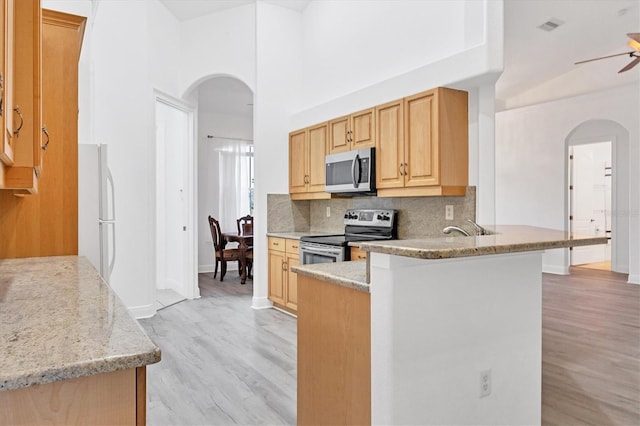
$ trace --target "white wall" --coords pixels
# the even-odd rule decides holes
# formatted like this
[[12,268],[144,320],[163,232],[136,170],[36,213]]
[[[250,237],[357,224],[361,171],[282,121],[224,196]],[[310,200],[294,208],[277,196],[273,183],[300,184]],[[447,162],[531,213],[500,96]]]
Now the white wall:
[[214,258],[212,238],[208,223],[208,216],[220,217],[219,202],[219,172],[218,168],[220,152],[215,149],[215,139],[208,139],[206,135],[218,135],[233,138],[245,139],[249,140],[253,139],[253,121],[249,118],[231,115],[212,113],[198,113],[198,217],[197,221],[198,235],[198,272],[210,272],[214,270]]
[[257,71],[254,109],[255,185],[255,221],[254,230],[256,235],[254,247],[254,295],[252,304],[254,308],[269,307],[271,303],[267,298],[268,291],[267,248],[265,235],[267,231],[267,193],[288,193],[288,134],[293,128],[289,119],[294,112],[293,107],[299,98],[302,80],[302,70],[300,60],[303,48],[301,35],[302,31],[302,18],[299,13],[258,1],[256,13],[256,67]]
[[180,56],[172,58],[180,65],[180,94],[188,94],[201,82],[214,75],[225,75],[232,76],[242,81],[255,93],[256,53],[255,4],[248,4],[190,20],[181,23],[180,46]]
[[[629,199],[629,208],[617,213],[628,216],[629,222],[629,281],[640,282],[640,257],[638,243],[640,239],[639,209],[640,191],[640,177],[639,173],[640,155],[639,143],[640,133],[638,119],[640,115],[639,98],[640,89],[637,84],[592,94],[496,113],[496,218],[498,223],[505,224],[517,223],[559,229],[566,229],[565,202],[565,140],[573,129],[584,122],[596,119],[613,120],[629,131],[629,146],[627,187]],[[547,252],[543,258],[546,272],[566,273],[567,259],[566,253],[560,249]]]

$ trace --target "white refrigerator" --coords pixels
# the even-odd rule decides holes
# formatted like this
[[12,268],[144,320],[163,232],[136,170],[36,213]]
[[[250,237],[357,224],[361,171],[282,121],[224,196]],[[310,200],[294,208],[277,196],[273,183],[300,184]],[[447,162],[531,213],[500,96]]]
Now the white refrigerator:
[[78,247],[79,255],[87,257],[108,284],[115,262],[116,235],[115,226],[115,200],[114,185],[107,161],[107,145],[78,144]]

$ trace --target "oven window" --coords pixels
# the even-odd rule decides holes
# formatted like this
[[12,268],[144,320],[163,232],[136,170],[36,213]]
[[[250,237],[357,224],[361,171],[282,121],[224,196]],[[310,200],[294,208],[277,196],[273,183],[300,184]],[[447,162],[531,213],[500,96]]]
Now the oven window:
[[302,260],[302,264],[310,264],[327,263],[336,262],[337,258],[335,254],[325,254],[309,252],[302,252],[303,259]]

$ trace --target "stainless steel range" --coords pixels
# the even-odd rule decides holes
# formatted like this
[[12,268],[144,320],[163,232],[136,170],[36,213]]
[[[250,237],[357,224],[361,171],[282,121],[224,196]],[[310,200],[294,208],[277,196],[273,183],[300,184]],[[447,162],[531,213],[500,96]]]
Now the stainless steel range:
[[300,264],[307,264],[335,262],[350,260],[350,250],[348,246],[349,242],[357,242],[379,240],[389,240],[397,238],[397,210],[387,209],[348,209],[344,216],[345,229],[344,234],[335,235],[313,236],[302,237],[300,245]]

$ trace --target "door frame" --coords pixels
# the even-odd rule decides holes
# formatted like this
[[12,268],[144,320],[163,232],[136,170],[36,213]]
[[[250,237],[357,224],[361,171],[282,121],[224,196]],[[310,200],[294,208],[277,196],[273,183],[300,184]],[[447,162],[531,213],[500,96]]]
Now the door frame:
[[[569,146],[587,144],[598,142],[610,141],[612,146],[612,184],[611,207],[612,212],[611,235],[611,271],[628,274],[630,261],[629,232],[630,228],[629,211],[630,166],[628,161],[629,155],[629,131],[619,123],[609,119],[591,119],[578,124],[569,132],[565,139],[564,156],[565,178],[564,193],[564,215],[565,231],[570,232],[569,215]],[[569,249],[564,249],[564,267],[567,274],[570,270]]]
[[196,164],[197,147],[196,140],[196,113],[197,109],[193,106],[158,90],[154,90],[154,117],[153,121],[154,129],[153,135],[155,141],[151,158],[155,166],[154,182],[155,190],[154,198],[155,210],[155,224],[154,247],[155,245],[154,286],[153,292],[155,301],[158,279],[163,275],[159,266],[164,264],[164,253],[157,241],[164,241],[164,227],[159,226],[165,213],[160,201],[164,196],[164,189],[161,185],[166,164],[166,159],[160,156],[157,144],[155,128],[157,122],[156,111],[157,102],[184,112],[188,115],[189,126],[183,168],[185,172],[185,185],[184,192],[186,213],[185,218],[186,226],[183,263],[185,297],[189,299],[200,298],[197,268],[197,239],[195,238],[197,218],[197,199],[195,195],[197,191]]

